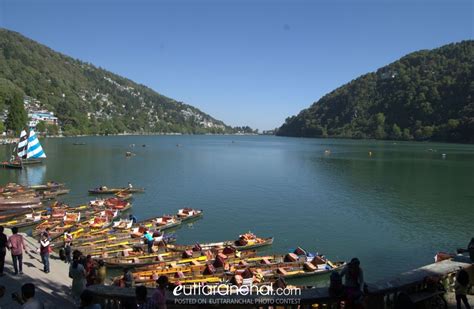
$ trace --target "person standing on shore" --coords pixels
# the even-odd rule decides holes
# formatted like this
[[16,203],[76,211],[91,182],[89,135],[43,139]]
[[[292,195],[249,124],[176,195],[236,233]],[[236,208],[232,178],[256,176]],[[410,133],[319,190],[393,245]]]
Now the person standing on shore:
[[124,274],[123,278],[124,286],[128,288],[132,287],[134,284],[134,282],[133,273],[132,273],[130,268],[126,268],[125,270],[124,268]]
[[344,286],[346,297],[349,304],[350,308],[362,308],[363,297],[364,281],[364,276],[362,268],[360,266],[360,262],[358,258],[353,258],[348,264],[340,273],[341,277],[345,277],[345,281]]
[[42,262],[44,266],[43,272],[48,273],[50,272],[49,256],[50,254],[50,241],[47,233],[46,232],[42,234],[40,241],[40,254]]
[[6,236],[4,233],[4,227],[2,226],[0,226],[0,277],[4,275],[4,266],[6,253],[8,241]]
[[455,297],[457,305],[457,309],[461,309],[461,301],[463,302],[466,309],[471,309],[471,307],[468,301],[467,297],[467,293],[470,280],[468,272],[464,269],[460,269],[456,275],[454,287],[455,291]]
[[73,238],[69,230],[67,232],[66,230],[63,237],[64,243],[64,248],[65,258],[65,262],[68,264],[70,264],[72,260],[71,257],[71,253],[72,249],[71,248],[72,244],[72,240]]
[[23,258],[22,254],[24,249],[26,252],[26,247],[23,236],[18,234],[18,228],[13,226],[12,231],[13,235],[11,235],[8,239],[8,247],[11,251],[12,261],[13,259],[14,272],[15,270],[14,275],[23,274],[22,268],[23,262]]
[[166,303],[167,298],[166,293],[169,281],[167,276],[161,275],[156,282],[157,284],[157,288],[153,294],[152,297],[153,302],[156,304],[156,308],[159,309],[165,309],[167,308]]
[[99,260],[98,265],[96,280],[96,284],[100,285],[104,285],[107,274],[107,272],[105,264],[103,260]]
[[69,276],[72,280],[72,294],[75,301],[79,303],[81,293],[82,293],[86,286],[86,271],[80,260],[82,253],[76,250],[75,250],[73,254],[73,261],[70,267],[69,272]]

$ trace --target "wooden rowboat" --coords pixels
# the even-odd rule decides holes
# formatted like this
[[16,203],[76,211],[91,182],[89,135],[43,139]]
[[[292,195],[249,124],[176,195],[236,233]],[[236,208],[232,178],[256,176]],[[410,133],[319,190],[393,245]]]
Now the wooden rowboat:
[[40,185],[33,185],[26,188],[38,191],[50,190],[59,189],[64,187],[64,183],[48,182],[46,184]]
[[108,188],[104,186],[88,190],[89,194],[113,194],[121,192],[132,193],[141,193],[145,192],[145,189],[143,188]]
[[278,278],[291,278],[313,276],[326,274],[340,269],[346,265],[344,262],[332,262],[328,260],[320,261],[313,263],[307,260],[291,262],[285,262],[284,256],[257,257],[232,261],[228,260],[225,268],[212,266],[209,263],[204,265],[175,268],[163,268],[159,269],[133,272],[135,283],[150,286],[154,286],[154,282],[159,275],[168,275],[170,282],[175,283],[186,284],[186,282],[199,283],[203,283],[207,282],[208,278],[220,278],[220,282],[229,282],[236,281],[241,283],[242,278],[248,278],[246,283],[259,284],[272,281]]
[[144,271],[150,269],[152,271],[166,267],[181,265],[188,263],[195,266],[200,263],[190,263],[192,262],[204,261],[213,262],[218,254],[223,254],[228,259],[242,259],[256,256],[256,251],[239,252],[229,248],[227,249],[232,250],[227,252],[224,250],[213,252],[209,251],[179,252],[170,252],[150,254],[140,255],[129,255],[125,257],[103,259],[107,266],[115,268],[121,268],[134,267]]
[[[120,257],[127,253],[129,255],[135,254],[136,255],[143,255],[147,248],[147,244],[144,243],[144,239],[140,238],[130,238],[125,240],[119,239],[107,241],[102,241],[96,242],[92,245],[88,244],[83,244],[80,246],[74,246],[74,248],[82,252],[83,254],[88,255],[88,254],[94,257],[99,257],[103,258],[110,257]],[[167,234],[163,236],[163,240],[167,243],[170,243],[176,241],[175,235],[171,234]]]
[[42,220],[43,217],[41,212],[37,213],[29,213],[22,215],[22,216],[12,220],[1,223],[1,225],[7,228],[14,228],[12,227],[22,228],[36,225],[41,223],[43,219]]
[[231,246],[241,251],[259,248],[265,246],[271,245],[273,242],[273,237],[264,238],[260,238],[253,235],[253,238],[249,241],[245,242],[241,242],[240,239],[236,241],[225,241],[213,243],[207,243],[191,245],[168,245],[168,249],[182,251],[187,250],[191,250],[194,248],[199,247],[203,249],[203,250],[208,249],[216,249]]
[[198,210],[190,208],[184,208],[178,210],[177,216],[182,222],[201,217],[203,214],[203,210]]
[[126,230],[131,229],[132,225],[133,225],[133,221],[128,219],[121,219],[118,221],[114,221],[112,227],[115,229]]

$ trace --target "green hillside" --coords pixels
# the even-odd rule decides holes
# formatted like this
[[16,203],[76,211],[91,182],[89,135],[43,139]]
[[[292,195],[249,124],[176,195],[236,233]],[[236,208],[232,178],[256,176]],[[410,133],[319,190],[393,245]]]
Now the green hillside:
[[88,63],[77,60],[54,51],[47,47],[9,30],[0,29],[0,105],[1,111],[9,107],[4,104],[13,93],[19,92],[40,101],[44,108],[54,112],[58,116],[61,125],[67,134],[85,134],[133,132],[224,133],[231,133],[235,130],[194,107],[174,100],[157,93],[151,89]]
[[474,143],[474,40],[447,45],[433,50],[424,50],[412,53],[374,72],[363,75],[326,95],[296,116],[287,118],[284,124],[278,129],[277,136],[368,138],[402,140],[432,140]]

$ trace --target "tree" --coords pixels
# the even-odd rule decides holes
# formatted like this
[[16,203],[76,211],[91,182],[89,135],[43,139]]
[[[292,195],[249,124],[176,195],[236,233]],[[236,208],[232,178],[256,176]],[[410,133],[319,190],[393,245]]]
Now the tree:
[[39,132],[43,133],[46,132],[46,123],[44,121],[40,121],[36,126],[36,131]]
[[397,124],[393,124],[392,128],[391,137],[392,139],[397,140],[401,139],[402,135],[402,132],[400,128]]
[[413,136],[411,134],[409,129],[408,128],[404,128],[406,129],[403,129],[402,138],[404,140],[412,140],[413,138]]
[[7,129],[17,135],[26,127],[28,118],[26,111],[24,108],[23,100],[20,94],[15,93],[11,99],[7,100],[7,104],[9,105],[9,109],[8,114],[5,125]]
[[375,122],[377,126],[375,132],[375,138],[378,139],[385,139],[386,137],[385,128],[384,130],[385,119],[385,115],[382,113],[377,113],[375,116]]
[[54,135],[58,135],[59,131],[59,129],[57,125],[52,124],[48,124],[47,126],[46,124],[46,131],[47,135],[53,136]]

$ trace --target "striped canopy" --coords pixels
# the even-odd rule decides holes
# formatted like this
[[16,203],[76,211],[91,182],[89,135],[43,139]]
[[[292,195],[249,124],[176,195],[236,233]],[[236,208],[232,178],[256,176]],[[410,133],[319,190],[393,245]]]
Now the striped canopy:
[[30,130],[27,146],[27,154],[26,158],[46,158],[46,155],[38,139],[34,130]]

